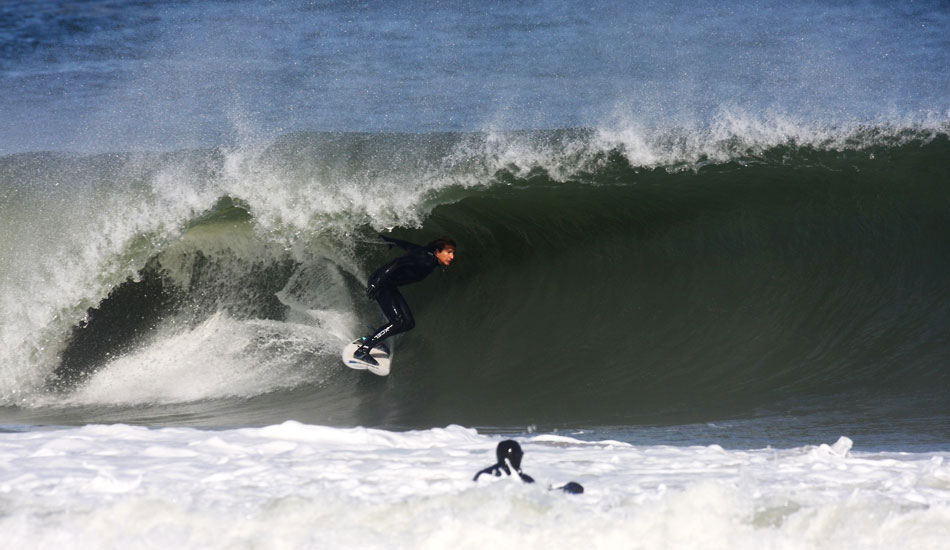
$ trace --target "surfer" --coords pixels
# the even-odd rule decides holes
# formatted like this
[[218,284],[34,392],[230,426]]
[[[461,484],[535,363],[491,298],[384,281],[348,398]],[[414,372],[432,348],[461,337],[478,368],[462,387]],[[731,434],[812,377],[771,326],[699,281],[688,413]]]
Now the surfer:
[[477,481],[481,475],[487,474],[499,477],[503,471],[506,475],[510,475],[513,469],[525,483],[534,483],[534,479],[521,471],[521,461],[523,456],[523,452],[520,446],[516,441],[510,440],[506,440],[499,443],[496,449],[496,455],[497,463],[481,470],[475,474],[473,481]]
[[[499,478],[503,473],[510,476],[513,470],[524,483],[535,483],[534,479],[521,470],[521,464],[524,454],[519,443],[513,440],[504,440],[496,446],[496,464],[485,468],[476,473],[473,479],[476,483],[481,475],[491,475]],[[577,482],[571,481],[562,486],[550,488],[554,490],[560,490],[569,494],[584,494],[584,487]]]
[[366,291],[368,298],[376,300],[388,322],[377,330],[370,336],[361,338],[362,343],[352,356],[356,359],[374,365],[379,364],[370,354],[371,350],[386,338],[411,330],[415,325],[410,309],[397,287],[417,282],[428,276],[436,266],[444,268],[450,265],[454,258],[456,247],[455,241],[447,237],[442,237],[422,246],[380,234],[380,238],[409,252],[406,255],[399,257],[376,270],[369,278]]

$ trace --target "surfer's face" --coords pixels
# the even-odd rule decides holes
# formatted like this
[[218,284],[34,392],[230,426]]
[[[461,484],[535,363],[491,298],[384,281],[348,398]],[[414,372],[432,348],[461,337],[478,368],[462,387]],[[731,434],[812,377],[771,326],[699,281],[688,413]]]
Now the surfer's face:
[[448,266],[453,261],[455,252],[455,247],[451,246],[447,246],[435,252],[436,257],[440,264],[444,266]]

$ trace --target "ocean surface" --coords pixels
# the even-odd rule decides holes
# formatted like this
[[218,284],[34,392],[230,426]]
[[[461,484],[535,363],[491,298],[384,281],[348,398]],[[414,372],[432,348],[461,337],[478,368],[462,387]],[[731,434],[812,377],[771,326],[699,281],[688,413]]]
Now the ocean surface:
[[[950,542],[950,6],[945,2],[655,2],[37,1],[0,3],[0,535],[22,546],[41,548],[456,548],[521,545],[532,548],[947,548]],[[404,290],[418,326],[395,341],[392,375],[382,378],[341,366],[341,346],[380,323],[378,308],[363,295],[367,274],[398,254],[377,237],[379,232],[420,243],[448,234],[460,244],[453,265]],[[506,437],[521,441],[533,486],[511,478],[471,481]],[[549,490],[572,479],[585,485],[583,496]]]

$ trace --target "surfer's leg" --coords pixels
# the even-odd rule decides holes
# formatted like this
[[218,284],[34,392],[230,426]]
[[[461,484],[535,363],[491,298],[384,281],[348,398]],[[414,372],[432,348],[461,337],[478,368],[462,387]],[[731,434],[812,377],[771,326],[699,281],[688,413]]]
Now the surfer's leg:
[[371,336],[365,339],[359,351],[368,354],[369,350],[385,339],[395,335],[412,329],[415,325],[410,309],[399,291],[394,287],[385,287],[380,289],[377,299],[383,313],[389,322],[381,327]]
[[393,298],[392,303],[393,307],[396,312],[396,318],[394,332],[390,335],[393,335],[411,330],[415,327],[415,322],[408,304],[397,289],[393,289]]
[[362,345],[353,352],[353,357],[371,365],[377,365],[378,363],[369,352],[378,344],[392,334],[394,328],[399,321],[398,310],[393,304],[392,293],[397,289],[390,287],[384,287],[379,289],[376,295],[376,301],[389,322],[379,328],[370,336],[364,336]]

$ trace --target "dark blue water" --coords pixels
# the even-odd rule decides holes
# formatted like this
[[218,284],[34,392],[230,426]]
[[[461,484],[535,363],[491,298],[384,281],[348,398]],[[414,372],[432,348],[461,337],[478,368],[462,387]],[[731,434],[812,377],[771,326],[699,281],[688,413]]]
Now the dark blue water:
[[591,127],[624,130],[659,127],[838,125],[859,122],[898,124],[947,119],[950,37],[950,10],[945,2],[725,2],[712,5],[705,2],[481,2],[475,5],[433,2],[124,2],[104,1],[4,3],[0,10],[0,109],[6,122],[0,132],[0,152],[54,149],[105,150],[172,148],[266,138],[296,130],[432,132],[465,130]]

